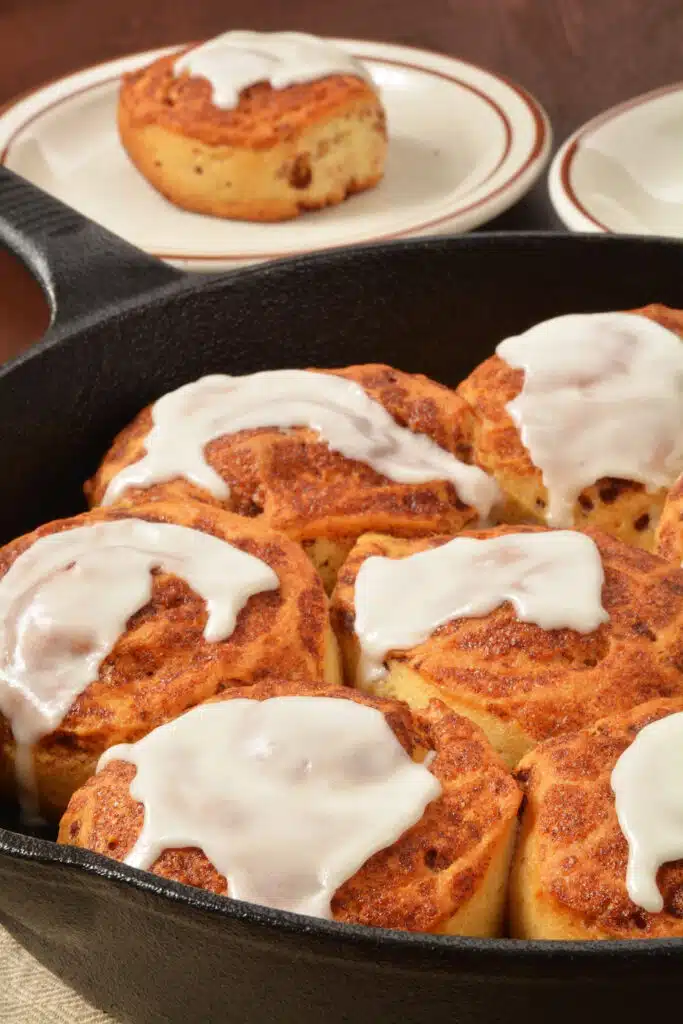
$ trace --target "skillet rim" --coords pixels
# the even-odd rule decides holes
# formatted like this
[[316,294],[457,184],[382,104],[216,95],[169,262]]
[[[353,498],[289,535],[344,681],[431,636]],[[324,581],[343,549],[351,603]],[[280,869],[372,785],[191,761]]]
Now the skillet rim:
[[314,954],[316,959],[338,959],[338,946],[345,947],[359,959],[375,949],[401,960],[409,967],[424,964],[437,972],[441,970],[452,972],[455,966],[471,977],[480,964],[482,977],[490,976],[492,964],[499,964],[506,970],[511,961],[533,971],[537,968],[547,972],[554,967],[576,973],[576,968],[594,962],[597,955],[601,964],[619,973],[626,963],[636,961],[639,967],[654,963],[654,969],[674,958],[678,970],[683,943],[681,938],[602,940],[526,940],[510,938],[484,938],[405,931],[337,922],[274,909],[216,894],[140,870],[88,850],[0,828],[0,859],[29,861],[47,866],[53,864],[80,875],[95,876],[104,882],[186,908],[206,917],[224,918],[260,931],[259,936],[266,944],[284,936],[310,939],[316,943]]
[[[575,246],[634,249],[679,250],[683,271],[683,240],[666,236],[648,236],[633,234],[570,232],[560,230],[506,231],[501,230],[392,239],[331,248],[273,260],[220,273],[180,272],[155,260],[147,261],[155,268],[161,268],[168,273],[145,287],[130,294],[108,301],[100,308],[63,319],[54,306],[51,283],[42,272],[43,268],[27,262],[21,253],[15,253],[40,286],[49,305],[53,306],[53,321],[41,339],[0,366],[0,387],[4,386],[5,379],[23,365],[34,360],[58,345],[67,345],[82,332],[103,323],[174,298],[209,293],[253,277],[269,278],[282,272],[304,270],[322,264],[340,265],[354,259],[383,253],[390,257],[394,254],[416,250],[427,253],[444,248],[485,250],[501,244],[511,250],[539,247],[571,248]],[[150,268],[141,262],[141,271],[146,275]]]

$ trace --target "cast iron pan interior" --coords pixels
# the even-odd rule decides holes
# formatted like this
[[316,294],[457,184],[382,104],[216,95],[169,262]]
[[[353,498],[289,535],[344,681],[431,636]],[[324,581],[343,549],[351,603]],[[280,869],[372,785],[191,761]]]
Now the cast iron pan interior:
[[[21,256],[43,285],[53,308],[53,324],[40,345],[0,370],[0,543],[49,519],[83,509],[81,487],[114,435],[145,403],[183,382],[209,372],[243,373],[270,367],[336,366],[378,360],[455,385],[506,335],[556,313],[634,307],[654,300],[683,307],[683,246],[671,241],[602,236],[478,235],[399,242],[331,252],[214,277],[191,277],[170,271],[0,168],[0,240]],[[0,919],[35,955],[98,1005],[127,1021],[352,1024],[368,1021],[543,1022],[603,1021],[608,1014],[634,1023],[680,991],[683,946],[679,941],[560,944],[432,937],[341,926],[242,904],[156,878],[110,860],[0,828]]]

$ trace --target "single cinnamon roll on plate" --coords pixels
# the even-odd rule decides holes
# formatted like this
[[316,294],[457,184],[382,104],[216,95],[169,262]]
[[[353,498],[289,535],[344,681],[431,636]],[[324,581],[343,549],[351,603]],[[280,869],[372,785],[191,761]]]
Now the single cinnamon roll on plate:
[[486,936],[500,934],[509,866],[521,793],[479,728],[435,701],[418,712],[397,701],[362,696],[358,691],[271,680],[245,689],[232,688],[132,745],[114,748],[103,758],[98,773],[73,795],[60,826],[59,841],[83,847],[171,879],[252,902],[351,923],[415,931]]
[[379,94],[363,64],[332,42],[297,33],[229,32],[201,45],[158,59],[145,68],[124,76],[119,96],[118,125],[121,141],[131,160],[152,186],[177,206],[198,213],[250,221],[283,221],[305,212],[341,203],[346,197],[377,185],[383,175],[387,146],[386,118]]

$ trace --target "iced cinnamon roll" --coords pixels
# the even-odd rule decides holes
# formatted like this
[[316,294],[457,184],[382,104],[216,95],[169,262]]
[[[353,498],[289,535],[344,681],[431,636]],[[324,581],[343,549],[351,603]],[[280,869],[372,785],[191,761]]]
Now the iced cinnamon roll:
[[540,740],[586,726],[610,712],[622,712],[656,697],[683,695],[683,571],[661,559],[600,533],[503,526],[491,530],[462,532],[459,536],[405,540],[369,534],[361,538],[341,571],[332,599],[332,621],[340,641],[348,678],[364,691],[405,700],[417,708],[436,697],[479,724],[509,765],[513,765]]
[[119,96],[118,125],[122,144],[136,167],[155,188],[178,207],[198,213],[250,221],[279,221],[342,202],[346,197],[377,185],[382,178],[387,148],[386,118],[379,93],[363,63],[332,42],[300,33],[264,33],[233,31],[176,54],[162,56],[146,67],[124,76]]
[[457,390],[474,412],[474,457],[494,477],[506,496],[500,521],[541,523],[558,528],[593,526],[637,547],[652,551],[655,529],[668,491],[683,469],[683,312],[652,304],[634,312],[575,314],[551,318],[501,342],[492,357],[483,362]]
[[501,933],[508,870],[521,793],[479,728],[437,702],[418,712],[399,702],[364,696],[352,690],[287,682],[262,683],[243,690],[231,689],[133,744],[108,750],[96,774],[73,796],[61,823],[58,841],[81,846],[167,878],[249,902],[343,922],[414,931],[485,936]]
[[472,414],[464,401],[447,388],[419,375],[410,375],[382,365],[365,365],[334,371],[275,370],[240,377],[208,376],[170,393],[145,410],[118,436],[93,479],[85,487],[92,505],[161,498],[179,500],[194,498],[256,519],[302,543],[330,588],[342,561],[359,535],[372,530],[410,538],[436,532],[455,532],[491,514],[500,493],[493,480],[471,461]]
[[655,700],[630,711],[612,715],[575,734],[550,740],[538,746],[519,764],[516,774],[527,796],[511,884],[511,924],[514,936],[531,939],[641,939],[683,937],[683,794],[680,767],[683,744],[683,698]]
[[19,794],[26,813],[58,818],[72,793],[94,770],[101,753],[111,745],[135,740],[238,680],[249,684],[281,670],[296,678],[339,681],[336,644],[329,625],[327,600],[320,580],[300,548],[284,536],[251,521],[201,503],[159,503],[103,509],[48,524],[0,549],[0,788],[7,794]]

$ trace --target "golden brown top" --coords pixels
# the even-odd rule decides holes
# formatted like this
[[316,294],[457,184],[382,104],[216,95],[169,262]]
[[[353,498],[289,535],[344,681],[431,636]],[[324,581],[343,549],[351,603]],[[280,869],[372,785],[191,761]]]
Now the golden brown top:
[[[537,507],[541,511],[548,499],[541,472],[533,463],[522,441],[518,428],[507,411],[506,406],[521,393],[525,371],[510,366],[495,354],[478,366],[458,388],[458,393],[468,402],[475,414],[475,451],[477,459],[505,485],[505,478],[534,480]],[[596,500],[610,506],[622,493],[629,491],[643,493],[646,489],[641,483],[604,478],[596,482],[596,488],[586,488],[579,497],[579,505],[588,512]],[[631,312],[644,316],[683,337],[683,311],[674,310],[662,305],[654,304]],[[644,521],[643,525],[636,525],[636,531],[647,528],[650,524]]]
[[159,58],[147,67],[124,76],[119,102],[129,118],[138,125],[153,124],[208,144],[263,149],[294,140],[313,123],[339,113],[341,109],[364,101],[381,115],[380,104],[372,85],[362,79],[349,75],[333,75],[317,81],[275,90],[267,81],[250,87],[242,92],[238,106],[233,109],[220,109],[212,102],[212,87],[208,80],[187,74],[175,75],[174,65],[180,53]]
[[[517,720],[527,735],[536,740],[578,728],[614,710],[624,710],[659,696],[683,695],[683,570],[594,530],[585,530],[599,548],[605,575],[602,602],[611,619],[587,636],[567,629],[549,630],[519,620],[509,602],[483,617],[455,619],[436,630],[425,642],[409,650],[391,652],[389,660],[403,663],[440,689],[505,720]],[[332,624],[342,637],[352,638],[354,628],[354,584],[360,566],[371,554],[398,558],[449,542],[450,536],[407,541],[368,534],[359,540],[341,571],[332,600]],[[516,532],[539,531],[544,527],[500,527],[491,530],[465,531],[461,536],[488,538]]]
[[656,551],[660,556],[680,564],[683,560],[683,475],[675,483],[666,498],[656,533]]
[[[477,516],[474,509],[461,503],[452,484],[441,481],[419,484],[402,484],[388,479],[366,465],[331,451],[311,430],[300,428],[285,432],[268,428],[224,436],[210,443],[204,451],[208,462],[230,486],[229,508],[242,515],[260,517],[261,521],[299,540],[355,536],[369,530],[413,536],[431,532],[456,532]],[[330,372],[360,384],[371,398],[382,404],[399,424],[426,435],[463,461],[471,461],[470,439],[472,418],[466,403],[451,390],[423,376],[403,373],[386,366],[369,364]],[[99,504],[111,479],[122,469],[139,460],[144,452],[144,442],[153,422],[150,406],[119,434],[94,478],[84,488],[91,505]],[[217,505],[213,495],[180,478],[167,484],[129,491],[130,500],[190,497]]]
[[280,589],[253,595],[238,616],[235,630],[226,640],[209,644],[202,634],[208,618],[205,603],[183,579],[163,571],[153,574],[152,600],[129,620],[126,631],[100,666],[98,678],[78,697],[58,728],[41,741],[40,748],[96,753],[116,743],[134,741],[153,727],[175,717],[192,706],[222,690],[232,680],[255,682],[278,671],[303,679],[322,678],[329,632],[327,602],[321,582],[303,551],[294,542],[255,523],[210,506],[189,502],[183,504],[161,503],[103,509],[48,524],[0,549],[0,579],[20,554],[41,537],[93,523],[134,517],[152,522],[172,523],[209,533],[266,562],[279,575]]
[[543,899],[552,901],[553,909],[567,915],[569,928],[573,918],[597,938],[652,938],[683,935],[683,860],[662,866],[656,880],[664,898],[665,910],[660,914],[649,913],[631,902],[626,889],[628,846],[617,819],[609,778],[618,759],[643,727],[668,715],[683,711],[683,698],[656,700],[623,714],[611,716],[576,734],[549,740],[522,759],[515,773],[526,793],[528,826],[533,829],[533,872]]
[[[419,713],[396,701],[367,697],[349,689],[324,688],[281,681],[264,682],[246,690],[229,689],[218,700],[246,697],[261,700],[284,694],[312,694],[351,700],[380,710],[407,753],[420,760],[428,749],[437,752],[430,769],[442,786],[442,796],[428,805],[421,820],[390,847],[372,856],[336,893],[331,904],[336,921],[415,931],[435,931],[475,892],[487,868],[491,852],[516,815],[521,797],[517,786],[478,728],[435,701]],[[128,788],[136,767],[123,761],[112,762],[74,794],[60,825],[59,841],[87,848],[122,861],[141,832],[144,816],[143,806],[132,799]],[[151,868],[164,877],[228,895],[227,882],[199,849],[166,850]]]

